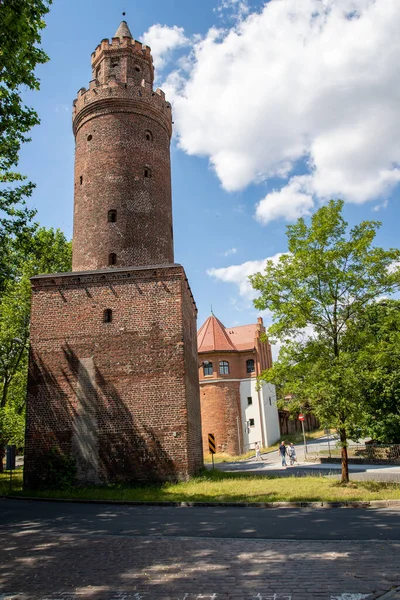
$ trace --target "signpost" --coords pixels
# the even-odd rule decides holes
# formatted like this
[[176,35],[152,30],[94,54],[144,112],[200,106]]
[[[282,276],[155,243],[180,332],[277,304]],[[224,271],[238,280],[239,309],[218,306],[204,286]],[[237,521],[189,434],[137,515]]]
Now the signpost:
[[212,455],[212,460],[213,470],[214,468],[214,454],[216,453],[216,449],[215,438],[214,434],[209,433],[208,436],[209,450]]
[[307,447],[305,434],[304,425],[305,416],[303,414],[299,414],[298,419],[300,420],[302,427],[303,438],[304,448],[305,456],[307,453]]

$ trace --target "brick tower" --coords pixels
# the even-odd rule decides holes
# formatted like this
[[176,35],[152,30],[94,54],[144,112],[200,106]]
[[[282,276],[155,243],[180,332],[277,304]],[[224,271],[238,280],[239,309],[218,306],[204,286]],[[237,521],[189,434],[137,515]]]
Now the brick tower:
[[31,487],[45,486],[52,464],[75,463],[78,482],[86,483],[183,479],[197,472],[202,465],[201,425],[197,359],[196,308],[183,267],[173,262],[173,241],[170,164],[171,108],[161,90],[153,91],[154,73],[150,49],[132,38],[128,25],[123,21],[111,41],[103,40],[92,55],[93,78],[88,89],[82,88],[74,102],[73,129],[76,141],[74,197],[73,272],[32,277],[31,343],[28,388],[24,485]]

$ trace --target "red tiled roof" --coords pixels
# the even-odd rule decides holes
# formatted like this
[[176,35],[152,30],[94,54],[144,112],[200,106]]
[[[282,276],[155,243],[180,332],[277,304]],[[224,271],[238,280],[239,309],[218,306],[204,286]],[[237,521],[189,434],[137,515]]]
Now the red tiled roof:
[[230,328],[225,328],[223,324],[212,314],[198,330],[198,352],[223,351],[235,351],[250,350],[254,348],[258,329],[258,324],[253,324]]
[[200,328],[198,332],[198,352],[229,350],[228,351],[237,350],[227,334],[224,325],[213,315],[211,315]]
[[258,325],[256,324],[250,324],[248,325],[240,326],[226,329],[227,334],[228,334],[231,341],[238,350],[242,350],[253,349],[255,345],[255,338],[257,337]]

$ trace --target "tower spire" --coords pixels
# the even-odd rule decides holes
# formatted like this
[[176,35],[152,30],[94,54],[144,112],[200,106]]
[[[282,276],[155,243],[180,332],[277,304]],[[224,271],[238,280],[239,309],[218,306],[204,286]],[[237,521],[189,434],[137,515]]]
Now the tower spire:
[[[121,38],[126,37],[133,38],[132,34],[126,21],[122,20],[114,36],[112,37],[117,38],[117,37]],[[125,17],[125,13],[121,13],[124,15]]]

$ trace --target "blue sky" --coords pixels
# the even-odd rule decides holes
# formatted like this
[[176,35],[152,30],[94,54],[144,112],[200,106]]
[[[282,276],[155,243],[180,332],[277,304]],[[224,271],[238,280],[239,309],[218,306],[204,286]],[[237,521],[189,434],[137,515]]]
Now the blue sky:
[[376,242],[385,247],[398,246],[400,159],[399,75],[400,53],[400,3],[396,0],[275,0],[263,3],[249,0],[150,0],[143,2],[128,0],[55,0],[47,21],[42,44],[51,61],[37,70],[42,84],[39,92],[25,94],[26,102],[38,111],[42,123],[32,131],[32,142],[23,147],[19,169],[38,185],[31,202],[38,210],[37,220],[44,226],[60,227],[70,239],[72,235],[74,142],[71,127],[71,106],[78,90],[91,79],[90,55],[102,38],[111,38],[118,26],[124,9],[133,36],[152,47],[156,71],[156,84],[164,90],[173,106],[175,130],[171,147],[175,248],[175,260],[185,267],[199,311],[198,326],[208,317],[211,308],[227,327],[254,322],[258,316],[252,305],[252,294],[246,276],[262,267],[264,260],[286,250],[285,226],[301,215],[309,216],[330,197],[345,199],[345,216],[351,224],[367,219],[378,219],[383,223]]

